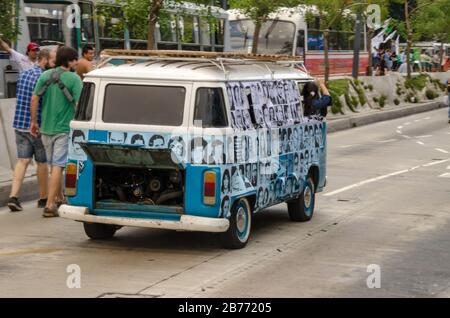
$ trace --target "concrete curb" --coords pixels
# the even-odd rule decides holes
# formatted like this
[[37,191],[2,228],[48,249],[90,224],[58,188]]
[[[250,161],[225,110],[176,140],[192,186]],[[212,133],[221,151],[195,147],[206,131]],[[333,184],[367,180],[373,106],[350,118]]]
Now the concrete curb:
[[[447,107],[443,102],[431,102],[422,104],[407,106],[398,109],[382,110],[381,111],[368,114],[354,114],[347,118],[337,119],[328,120],[328,132],[330,133],[367,125],[378,122],[390,120],[437,109]],[[38,186],[36,177],[30,177],[25,179],[24,183],[21,190],[20,200],[23,202],[30,200],[37,200],[38,196]],[[0,183],[0,207],[5,206],[9,197],[11,186],[11,182],[6,182],[4,183]]]
[[353,115],[347,118],[337,119],[333,119],[328,121],[328,133],[330,133],[349,129],[367,125],[378,122],[386,121],[394,119],[434,110],[448,106],[438,100],[437,102],[433,102],[421,104],[416,104],[409,106],[402,107],[398,109],[381,110],[378,112],[367,114]]

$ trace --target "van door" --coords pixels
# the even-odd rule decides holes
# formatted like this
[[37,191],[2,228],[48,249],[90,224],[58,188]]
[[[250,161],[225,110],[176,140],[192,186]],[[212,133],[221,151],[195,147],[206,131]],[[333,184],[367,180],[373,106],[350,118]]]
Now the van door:
[[[189,123],[189,133],[190,137],[189,154],[190,163],[187,169],[187,180],[192,183],[187,186],[186,201],[186,209],[187,213],[195,213],[196,215],[214,217],[219,216],[221,171],[223,166],[234,161],[234,155],[233,130],[231,124],[229,108],[225,93],[227,87],[222,83],[199,83],[194,83],[191,97],[192,105]],[[215,174],[214,198],[205,199],[204,187],[205,173],[209,171]]]

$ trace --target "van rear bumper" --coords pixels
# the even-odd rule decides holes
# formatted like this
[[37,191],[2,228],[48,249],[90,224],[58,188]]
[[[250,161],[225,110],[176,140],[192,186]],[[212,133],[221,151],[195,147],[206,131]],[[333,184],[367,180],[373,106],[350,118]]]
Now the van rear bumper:
[[162,220],[152,219],[143,219],[119,217],[100,216],[89,214],[89,208],[67,205],[61,205],[58,211],[60,217],[82,222],[108,224],[122,226],[126,226],[150,228],[191,231],[208,232],[218,233],[227,232],[229,225],[229,220],[220,218],[209,218],[186,215],[182,215],[179,221]]

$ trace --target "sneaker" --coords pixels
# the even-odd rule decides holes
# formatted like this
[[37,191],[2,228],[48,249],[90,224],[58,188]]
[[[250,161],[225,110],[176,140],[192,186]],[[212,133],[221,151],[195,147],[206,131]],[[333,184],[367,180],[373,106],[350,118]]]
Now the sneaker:
[[45,218],[56,217],[60,216],[58,214],[57,208],[53,207],[55,208],[44,208],[43,217]]
[[23,209],[17,197],[10,197],[7,203],[8,207],[10,208],[11,212],[15,212],[22,211]]
[[39,199],[37,203],[37,207],[40,208],[45,208],[45,207],[47,203],[47,198],[43,199]]

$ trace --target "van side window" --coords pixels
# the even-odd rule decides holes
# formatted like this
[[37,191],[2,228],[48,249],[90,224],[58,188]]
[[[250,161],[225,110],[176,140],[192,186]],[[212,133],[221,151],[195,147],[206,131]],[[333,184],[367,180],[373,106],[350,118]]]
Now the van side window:
[[196,94],[196,98],[194,116],[194,124],[199,121],[203,122],[202,123],[202,128],[219,128],[228,127],[228,123],[222,88],[199,88]]
[[92,117],[94,100],[95,90],[95,84],[88,82],[84,82],[83,87],[78,105],[76,109],[75,120],[80,121],[90,121]]

